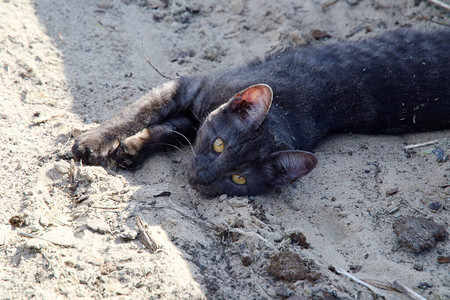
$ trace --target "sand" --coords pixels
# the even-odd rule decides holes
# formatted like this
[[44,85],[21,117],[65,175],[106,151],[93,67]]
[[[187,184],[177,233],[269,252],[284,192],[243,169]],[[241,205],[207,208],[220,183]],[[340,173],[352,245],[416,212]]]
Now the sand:
[[[152,88],[166,81],[146,63],[142,48],[161,72],[168,76],[201,74],[236,65],[287,47],[362,38],[404,26],[424,29],[449,27],[449,12],[426,1],[341,0],[326,6],[327,1],[194,1],[120,0],[111,1],[3,0],[0,4],[0,228],[0,299],[34,298],[40,299],[91,298],[146,299],[348,299],[370,299],[374,297],[370,289],[335,271],[343,269],[359,279],[384,283],[398,281],[426,299],[450,299],[449,265],[437,261],[449,255],[448,241],[444,240],[419,253],[399,243],[392,226],[401,217],[423,217],[447,228],[450,221],[450,162],[439,162],[437,152],[450,153],[449,131],[392,136],[334,135],[323,141],[315,151],[320,163],[313,172],[294,185],[257,197],[205,197],[188,186],[186,175],[190,149],[159,154],[147,160],[141,169],[133,172],[70,163],[70,149],[75,136],[105,120],[123,106],[134,101]],[[286,251],[305,265],[305,278],[277,277],[270,262]],[[140,215],[158,250],[152,252],[140,241],[136,220]],[[385,289],[376,289],[388,299],[409,299],[405,294]],[[293,243],[288,238],[291,233],[303,233],[309,246]],[[439,140],[431,145],[405,152],[404,145]],[[330,38],[315,40],[311,33],[316,29],[329,33]]]

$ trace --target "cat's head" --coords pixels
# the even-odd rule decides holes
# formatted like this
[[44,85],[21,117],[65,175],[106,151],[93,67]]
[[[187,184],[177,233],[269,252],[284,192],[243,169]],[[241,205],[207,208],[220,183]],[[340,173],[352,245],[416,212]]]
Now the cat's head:
[[269,122],[267,115],[271,106],[273,95],[272,90],[268,85],[259,84],[251,86],[235,95],[232,99],[210,113],[198,131],[194,149],[195,154],[190,163],[189,182],[193,187],[206,194],[214,195],[218,194],[239,195],[254,195],[263,193],[272,187],[286,185],[309,173],[318,164],[315,156],[308,152],[296,150],[286,150],[277,145],[277,141],[271,138],[271,131],[276,131],[276,126],[263,125],[264,121]]

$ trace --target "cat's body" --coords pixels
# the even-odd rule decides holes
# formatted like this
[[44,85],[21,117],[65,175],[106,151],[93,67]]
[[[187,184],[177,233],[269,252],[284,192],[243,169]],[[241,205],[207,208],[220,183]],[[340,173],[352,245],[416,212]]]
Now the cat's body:
[[78,138],[73,148],[75,156],[89,163],[97,164],[112,158],[125,167],[133,167],[149,154],[180,137],[176,131],[193,138],[197,135],[189,173],[189,183],[204,193],[213,194],[225,193],[239,195],[264,193],[269,187],[287,184],[308,173],[317,162],[313,155],[299,150],[309,151],[327,134],[338,131],[364,133],[399,133],[450,128],[450,30],[425,33],[413,31],[397,31],[362,41],[333,44],[292,50],[277,54],[262,61],[256,61],[245,66],[199,77],[185,77],[158,87],[99,127],[86,133]]

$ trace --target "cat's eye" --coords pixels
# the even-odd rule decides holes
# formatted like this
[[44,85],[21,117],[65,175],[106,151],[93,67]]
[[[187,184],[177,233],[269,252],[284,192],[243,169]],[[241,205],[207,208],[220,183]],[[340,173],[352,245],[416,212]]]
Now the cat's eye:
[[224,141],[223,143],[222,139],[218,138],[214,141],[213,146],[213,150],[217,153],[222,153],[224,149]]
[[242,176],[235,174],[231,176],[232,179],[234,183],[241,185],[245,184],[246,183],[246,179]]

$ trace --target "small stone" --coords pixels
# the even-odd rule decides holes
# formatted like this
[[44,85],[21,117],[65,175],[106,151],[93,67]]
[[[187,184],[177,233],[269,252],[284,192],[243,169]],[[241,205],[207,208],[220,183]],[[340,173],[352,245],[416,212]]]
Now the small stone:
[[434,202],[430,204],[429,205],[428,207],[432,210],[435,211],[439,210],[442,206],[443,205],[439,202]]
[[445,162],[449,160],[449,156],[445,150],[441,148],[437,148],[432,151],[432,153],[436,155],[436,162],[441,163]]
[[350,6],[354,6],[358,4],[360,0],[346,0],[346,1]]
[[117,287],[115,291],[117,295],[130,295],[131,293],[130,289],[123,287],[119,287],[118,289]]
[[390,196],[394,195],[399,192],[399,189],[397,188],[394,188],[390,189],[386,191],[386,195],[387,197]]
[[86,226],[93,231],[96,232],[103,234],[107,233],[110,229],[109,224],[102,220],[97,218],[94,218],[87,221]]
[[302,36],[300,32],[296,30],[289,32],[289,38],[295,46],[304,46],[308,44],[308,40],[307,42]]
[[422,290],[425,290],[429,288],[432,288],[433,286],[432,284],[425,282],[420,282],[417,287]]
[[35,250],[39,251],[47,249],[49,245],[47,241],[37,238],[33,238],[28,240],[27,240],[24,245],[24,246],[26,249]]
[[220,202],[221,202],[227,199],[228,197],[228,195],[227,194],[224,194],[220,195],[218,199],[219,201]]
[[9,223],[14,227],[19,227],[24,225],[25,224],[25,220],[24,216],[20,215],[14,215],[16,216],[12,216],[9,220]]
[[253,258],[249,255],[248,254],[244,254],[241,259],[242,265],[246,267],[248,267],[253,262]]
[[108,262],[104,264],[100,267],[100,273],[103,275],[109,275],[109,274],[117,269],[117,266],[112,264],[109,262]]
[[234,197],[228,200],[229,205],[236,208],[240,207],[244,207],[248,205],[248,199],[246,198],[234,198]]
[[361,265],[349,265],[349,269],[352,273],[356,273],[360,271],[362,267]]
[[158,194],[153,195],[153,197],[167,197],[171,195],[171,192],[167,191],[164,191]]
[[413,268],[418,271],[420,271],[420,272],[424,270],[423,265],[419,264],[414,264]]
[[54,170],[63,175],[68,173],[69,169],[70,166],[68,162],[64,160],[60,160],[60,161],[54,163]]
[[51,223],[48,217],[46,216],[41,216],[39,220],[39,224],[44,227],[47,227],[51,225]]
[[50,230],[43,235],[43,238],[50,241],[55,244],[58,245],[66,247],[73,247],[76,243],[77,239],[74,236],[72,229],[68,227],[51,227],[51,230]]
[[316,40],[324,39],[326,38],[330,38],[331,36],[331,35],[324,31],[319,29],[316,29],[312,31],[311,36]]
[[303,249],[308,249],[310,248],[310,244],[308,243],[304,234],[300,232],[294,232],[287,236],[291,239],[291,243],[294,244],[298,245]]
[[231,10],[234,14],[238,15],[242,14],[243,11],[246,3],[246,1],[237,0],[233,0],[232,2],[231,0]]
[[120,234],[120,238],[125,241],[131,241],[136,239],[137,238],[138,232],[135,230],[130,229],[126,229]]
[[87,262],[93,265],[100,266],[102,266],[104,263],[104,259],[99,253],[95,252],[91,252],[87,258]]
[[29,229],[31,233],[32,232],[37,232],[42,228],[36,224],[32,224],[34,225],[30,225]]
[[75,138],[82,134],[84,132],[80,129],[76,128],[72,128],[71,132],[70,133],[71,137],[74,138]]
[[283,286],[282,286],[275,289],[277,295],[283,298],[287,298],[293,295],[294,291]]

